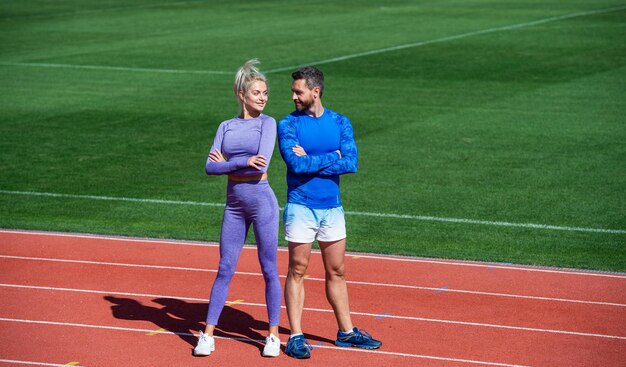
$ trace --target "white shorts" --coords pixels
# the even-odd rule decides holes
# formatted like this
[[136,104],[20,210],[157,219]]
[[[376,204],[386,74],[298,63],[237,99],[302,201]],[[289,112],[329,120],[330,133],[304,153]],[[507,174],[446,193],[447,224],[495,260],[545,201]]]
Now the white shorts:
[[326,242],[334,242],[346,238],[344,211],[342,207],[326,209],[314,209],[298,204],[288,203],[285,207],[283,216],[285,231],[285,239],[290,242],[301,243],[311,243],[316,240]]

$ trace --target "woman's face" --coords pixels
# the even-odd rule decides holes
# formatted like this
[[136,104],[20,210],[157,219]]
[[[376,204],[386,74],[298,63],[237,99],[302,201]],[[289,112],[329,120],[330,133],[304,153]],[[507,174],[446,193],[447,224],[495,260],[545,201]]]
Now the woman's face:
[[266,82],[257,80],[253,82],[248,90],[244,95],[240,95],[244,107],[247,111],[251,113],[255,112],[260,113],[262,112],[267,102],[268,98],[268,92]]

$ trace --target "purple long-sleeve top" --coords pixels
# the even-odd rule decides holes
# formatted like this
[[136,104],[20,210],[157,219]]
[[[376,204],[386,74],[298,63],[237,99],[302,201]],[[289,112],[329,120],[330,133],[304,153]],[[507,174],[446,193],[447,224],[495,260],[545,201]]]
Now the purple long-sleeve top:
[[[222,122],[218,127],[210,153],[216,150],[221,152],[226,160],[222,162],[211,162],[208,158],[205,166],[205,170],[208,175],[217,175],[230,174],[242,176],[248,176],[261,174],[266,172],[269,165],[274,148],[276,139],[276,123],[275,119],[262,113],[259,117],[250,119],[243,119],[238,117]],[[248,159],[255,155],[263,155],[266,159],[267,165],[259,170],[248,166]]]

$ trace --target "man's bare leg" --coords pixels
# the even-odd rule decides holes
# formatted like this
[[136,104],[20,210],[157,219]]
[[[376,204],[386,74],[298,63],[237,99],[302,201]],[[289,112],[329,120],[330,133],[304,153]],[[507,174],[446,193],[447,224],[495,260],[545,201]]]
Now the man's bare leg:
[[307,269],[311,251],[311,243],[296,243],[288,242],[289,252],[289,265],[284,292],[286,307],[292,335],[303,333],[302,328],[302,316],[303,312],[305,295],[304,284],[304,278]]
[[346,239],[332,242],[319,242],[326,274],[325,276],[326,280],[326,296],[334,311],[339,330],[344,331],[351,331],[353,327],[350,315],[348,291],[345,276],[345,269],[344,265],[345,255]]

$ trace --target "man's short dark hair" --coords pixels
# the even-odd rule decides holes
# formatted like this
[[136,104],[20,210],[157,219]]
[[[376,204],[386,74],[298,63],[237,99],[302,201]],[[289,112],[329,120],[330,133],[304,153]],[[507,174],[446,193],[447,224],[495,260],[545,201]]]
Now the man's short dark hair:
[[315,67],[311,66],[307,66],[299,69],[292,73],[293,80],[297,80],[304,79],[308,88],[312,90],[315,86],[320,88],[320,98],[323,94],[324,86],[324,76],[321,70]]

